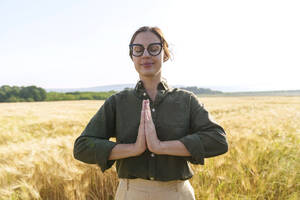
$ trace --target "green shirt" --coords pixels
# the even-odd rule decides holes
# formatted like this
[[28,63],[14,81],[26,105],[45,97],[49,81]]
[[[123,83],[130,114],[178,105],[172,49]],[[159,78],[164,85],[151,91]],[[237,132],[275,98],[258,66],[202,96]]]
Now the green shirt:
[[[144,179],[165,181],[176,180],[185,180],[191,178],[193,173],[188,163],[188,161],[194,164],[204,164],[204,158],[220,155],[228,151],[228,147],[224,129],[210,118],[208,113],[201,102],[199,102],[197,96],[191,92],[181,89],[169,87],[165,81],[161,81],[157,88],[157,94],[154,103],[149,97],[143,85],[143,81],[139,81],[134,89],[124,90],[108,98],[95,115],[91,119],[82,133],[75,141],[73,154],[76,159],[86,163],[99,165],[103,172],[114,164],[115,160],[108,160],[111,151],[114,146],[119,143],[135,143],[137,137],[143,99],[149,99],[152,116],[158,138],[162,141],[175,140],[180,140],[192,155],[188,157],[165,155],[156,155],[147,150],[139,156],[116,160],[116,167],[119,178],[140,178]],[[116,137],[116,143],[108,140],[112,137]]]

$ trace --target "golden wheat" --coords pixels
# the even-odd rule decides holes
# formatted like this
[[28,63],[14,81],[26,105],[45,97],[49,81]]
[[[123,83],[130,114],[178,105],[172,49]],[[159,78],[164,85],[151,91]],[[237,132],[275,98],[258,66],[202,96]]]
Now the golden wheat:
[[[195,174],[191,180],[197,199],[288,199],[295,200],[300,198],[300,97],[208,97],[200,98],[215,120],[223,126],[227,133],[230,148],[227,154],[215,158],[205,159],[205,166],[192,165]],[[74,141],[79,135],[89,120],[103,103],[103,101],[62,101],[59,102],[5,103],[0,103],[0,199],[22,200],[33,199],[69,200],[102,199],[113,199],[118,182],[114,166],[103,174],[98,166],[85,164],[74,159],[72,153]]]

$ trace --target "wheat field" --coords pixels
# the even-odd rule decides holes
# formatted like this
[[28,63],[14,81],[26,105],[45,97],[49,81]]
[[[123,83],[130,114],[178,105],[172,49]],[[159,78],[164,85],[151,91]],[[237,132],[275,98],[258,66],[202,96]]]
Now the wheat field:
[[[227,134],[229,145],[229,152],[221,156],[204,160],[206,165],[191,165],[195,173],[190,181],[195,190],[196,199],[220,199],[224,200],[249,199],[257,199],[300,200],[300,97],[201,97],[200,99],[216,121],[223,126]],[[102,101],[61,101],[58,102],[4,103],[0,103],[0,200],[18,200],[37,199],[62,200],[66,199],[77,200],[113,199],[118,182],[114,166],[103,174],[97,165],[89,165],[74,159],[72,153],[74,141],[80,134],[90,119],[104,102]]]

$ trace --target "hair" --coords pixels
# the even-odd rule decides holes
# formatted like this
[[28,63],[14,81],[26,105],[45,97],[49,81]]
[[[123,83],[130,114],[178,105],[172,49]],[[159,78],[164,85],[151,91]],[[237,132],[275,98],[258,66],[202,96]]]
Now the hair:
[[[162,47],[164,52],[164,56],[163,61],[165,62],[170,59],[170,52],[168,48],[169,46],[160,28],[156,27],[142,26],[144,27],[140,27],[133,35],[130,41],[130,45],[133,44],[134,41],[137,35],[142,32],[149,32],[147,31],[154,33],[160,40],[162,44]],[[129,55],[132,60],[132,53],[130,49],[129,54]]]

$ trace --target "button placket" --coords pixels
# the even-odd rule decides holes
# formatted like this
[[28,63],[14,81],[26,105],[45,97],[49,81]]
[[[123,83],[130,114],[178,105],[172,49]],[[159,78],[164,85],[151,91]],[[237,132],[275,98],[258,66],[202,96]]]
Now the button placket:
[[149,169],[148,173],[150,180],[154,180],[155,174],[155,164],[156,160],[154,156],[152,156],[152,154],[155,155],[152,153],[150,154],[149,165]]

